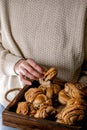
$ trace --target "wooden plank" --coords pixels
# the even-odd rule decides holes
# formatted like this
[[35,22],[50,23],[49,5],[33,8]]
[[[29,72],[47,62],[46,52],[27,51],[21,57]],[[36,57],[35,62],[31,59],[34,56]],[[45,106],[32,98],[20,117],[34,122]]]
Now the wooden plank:
[[8,112],[7,110],[3,112],[3,117],[2,115],[3,119],[3,124],[9,126],[19,128],[25,129],[26,128],[36,129],[43,130],[49,129],[50,130],[61,130],[59,129],[64,130],[79,130],[82,128],[78,126],[79,127],[75,126],[71,127],[73,126],[62,125],[53,121],[46,120],[42,119],[31,118],[28,116],[24,116],[17,114],[16,114],[12,112]]

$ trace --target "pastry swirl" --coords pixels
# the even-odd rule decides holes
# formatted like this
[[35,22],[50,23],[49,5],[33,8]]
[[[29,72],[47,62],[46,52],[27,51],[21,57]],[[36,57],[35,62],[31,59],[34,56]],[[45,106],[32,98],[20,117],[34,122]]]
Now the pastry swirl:
[[79,98],[83,98],[85,95],[85,93],[79,89],[78,89],[74,83],[68,82],[66,83],[65,84],[65,88],[64,89],[66,94],[72,98],[77,98],[75,99]]
[[52,67],[44,74],[44,79],[45,81],[49,81],[53,79],[55,76],[56,78],[57,72],[56,68]]
[[42,94],[43,94],[43,90],[39,88],[31,88],[25,93],[24,97],[25,96],[26,101],[32,103],[37,96],[37,95]]
[[87,108],[87,105],[84,100],[77,100],[75,98],[71,99],[67,102],[67,105],[61,110],[62,111],[58,113],[56,117],[57,117],[56,123],[57,122],[70,125],[74,124],[79,121],[83,120],[84,116],[85,116],[85,112]]
[[34,116],[36,118],[45,118],[49,116],[50,113],[50,115],[56,113],[56,111],[53,106],[43,105],[39,108],[41,109],[38,109]]

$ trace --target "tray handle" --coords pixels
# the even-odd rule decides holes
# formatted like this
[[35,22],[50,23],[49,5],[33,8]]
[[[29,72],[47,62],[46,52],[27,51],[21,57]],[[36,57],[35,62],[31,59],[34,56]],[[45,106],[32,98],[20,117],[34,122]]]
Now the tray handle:
[[8,94],[14,91],[21,91],[22,88],[14,88],[9,90],[5,93],[5,97],[6,101],[11,102],[10,98],[9,100],[8,98]]

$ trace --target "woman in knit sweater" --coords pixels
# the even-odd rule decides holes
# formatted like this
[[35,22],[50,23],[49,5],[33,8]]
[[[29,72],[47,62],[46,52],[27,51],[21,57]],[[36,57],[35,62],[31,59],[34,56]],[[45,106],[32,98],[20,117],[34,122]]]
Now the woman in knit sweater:
[[[35,80],[39,79],[39,78],[43,77],[44,71],[44,67],[48,68],[52,66],[56,67],[58,70],[58,78],[59,78],[65,81],[78,81],[87,84],[86,75],[87,73],[85,67],[82,67],[82,65],[86,66],[87,58],[87,35],[86,28],[87,13],[86,15],[87,7],[87,0],[71,0],[73,1],[67,0],[0,0],[0,119],[3,110],[8,104],[4,97],[5,93],[11,88],[22,87],[26,84],[31,85],[31,80]],[[11,130],[13,128],[5,127],[0,124],[0,130]],[[16,94],[12,92],[9,96],[9,99],[12,100]],[[26,75],[30,80],[27,80]],[[1,124],[1,118],[0,121]]]

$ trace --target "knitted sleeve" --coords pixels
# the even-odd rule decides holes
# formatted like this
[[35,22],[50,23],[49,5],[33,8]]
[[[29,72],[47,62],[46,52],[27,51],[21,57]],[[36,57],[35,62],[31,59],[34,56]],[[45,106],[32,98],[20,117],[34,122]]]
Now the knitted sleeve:
[[2,39],[1,32],[1,23],[0,25],[0,75],[6,75],[11,76],[12,75],[16,75],[14,71],[14,66],[17,61],[18,63],[18,59],[19,60],[23,57],[19,57],[10,53],[9,51],[4,48],[6,47],[3,47]]

